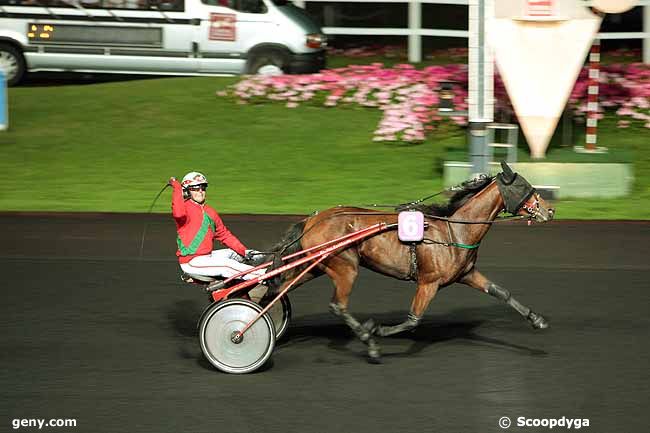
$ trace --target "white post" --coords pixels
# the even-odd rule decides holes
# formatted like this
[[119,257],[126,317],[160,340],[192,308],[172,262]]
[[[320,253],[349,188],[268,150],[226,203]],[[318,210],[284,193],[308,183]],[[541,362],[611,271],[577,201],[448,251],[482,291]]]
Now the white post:
[[303,0],[293,0],[293,4],[296,6],[304,9],[305,7],[305,1]]
[[643,41],[643,63],[650,64],[650,36],[647,36],[650,32],[650,6],[643,6],[643,31],[646,35],[645,39]]
[[469,30],[468,89],[470,152],[470,157],[473,168],[473,174],[488,173],[489,153],[487,135],[487,125],[493,121],[493,108],[494,104],[493,85],[493,77],[494,73],[493,56],[491,49],[487,42],[486,28],[494,17],[494,0],[469,0]]
[[420,62],[422,60],[421,39],[420,33],[421,25],[421,5],[420,0],[409,0],[409,17],[408,22],[409,26],[408,47],[408,54],[409,62],[414,63]]
[[485,120],[491,122],[493,118],[493,110],[494,98],[493,91],[494,73],[493,54],[491,48],[487,42],[486,28],[494,16],[494,0],[469,0],[469,57],[468,62],[469,120]]

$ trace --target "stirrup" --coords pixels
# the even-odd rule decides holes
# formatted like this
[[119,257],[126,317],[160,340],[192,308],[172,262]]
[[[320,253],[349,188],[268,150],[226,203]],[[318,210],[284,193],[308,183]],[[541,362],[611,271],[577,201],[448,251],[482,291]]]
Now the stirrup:
[[225,288],[225,280],[218,280],[211,283],[207,286],[206,285],[205,291],[209,293]]
[[181,272],[180,278],[183,282],[188,283],[194,283],[196,282],[192,277],[187,274],[183,272],[182,274]]

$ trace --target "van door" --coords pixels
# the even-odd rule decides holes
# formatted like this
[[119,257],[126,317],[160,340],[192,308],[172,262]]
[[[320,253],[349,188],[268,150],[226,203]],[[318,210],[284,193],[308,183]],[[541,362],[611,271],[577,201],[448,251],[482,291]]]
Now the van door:
[[246,54],[251,47],[261,42],[269,42],[274,33],[274,24],[267,7],[262,0],[202,0],[206,5],[197,37],[199,48],[199,55],[200,71],[205,72],[243,73],[246,65]]

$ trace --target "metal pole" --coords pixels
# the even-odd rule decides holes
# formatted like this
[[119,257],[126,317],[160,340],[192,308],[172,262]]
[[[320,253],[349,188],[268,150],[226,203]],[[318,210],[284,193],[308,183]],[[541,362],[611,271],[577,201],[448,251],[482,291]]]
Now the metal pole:
[[469,74],[468,78],[469,100],[470,161],[472,165],[472,174],[475,175],[488,172],[490,159],[488,145],[487,125],[493,121],[493,106],[494,102],[493,89],[493,56],[486,39],[486,26],[494,16],[494,0],[469,0]]
[[7,82],[6,77],[4,71],[0,69],[0,131],[8,130],[8,101]]
[[408,54],[409,62],[414,63],[420,62],[422,60],[421,47],[421,38],[420,34],[421,26],[421,5],[420,0],[410,0],[408,5],[409,13],[408,22],[409,26],[408,47]]
[[650,64],[650,35],[650,18],[650,6],[643,6],[643,32],[647,35],[643,41],[643,63]]

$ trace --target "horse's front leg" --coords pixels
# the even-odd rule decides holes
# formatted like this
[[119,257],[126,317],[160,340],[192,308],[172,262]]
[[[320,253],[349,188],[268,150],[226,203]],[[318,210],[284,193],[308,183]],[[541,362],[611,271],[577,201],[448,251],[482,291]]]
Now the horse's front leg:
[[381,336],[387,336],[396,334],[408,330],[412,330],[418,326],[425,311],[431,301],[435,296],[439,287],[438,282],[429,282],[419,281],[415,296],[414,297],[412,302],[411,309],[405,321],[399,324],[392,326],[384,326],[380,325],[375,328],[375,334]]
[[534,312],[528,307],[516,300],[507,289],[501,287],[487,279],[485,276],[475,269],[473,269],[460,280],[463,283],[472,287],[480,290],[506,303],[527,319],[534,329],[544,329],[549,326],[547,320],[540,314]]

